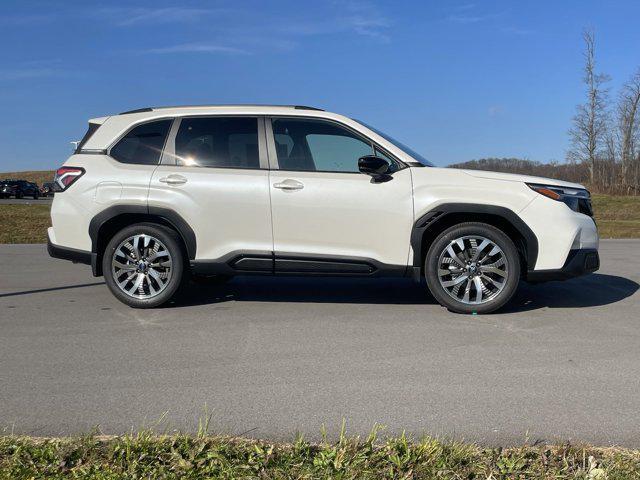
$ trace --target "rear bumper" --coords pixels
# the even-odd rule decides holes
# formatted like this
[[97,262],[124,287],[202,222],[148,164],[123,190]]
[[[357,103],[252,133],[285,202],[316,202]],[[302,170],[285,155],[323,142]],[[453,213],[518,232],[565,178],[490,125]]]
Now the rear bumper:
[[528,271],[526,281],[539,282],[559,280],[565,280],[583,275],[597,271],[600,266],[599,254],[597,249],[575,249],[570,251],[565,263],[561,269],[551,270],[540,270]]
[[91,252],[61,246],[54,244],[48,236],[47,239],[47,251],[51,257],[61,259],[72,261],[74,263],[79,263],[91,265],[92,261],[92,256]]

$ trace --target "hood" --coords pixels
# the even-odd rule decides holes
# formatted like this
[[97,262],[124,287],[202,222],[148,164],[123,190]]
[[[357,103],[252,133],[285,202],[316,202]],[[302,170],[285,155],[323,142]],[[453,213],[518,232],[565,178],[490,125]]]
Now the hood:
[[585,187],[579,184],[555,179],[525,175],[477,170],[459,170],[472,177],[515,182],[521,182],[542,184],[579,189],[584,189]]

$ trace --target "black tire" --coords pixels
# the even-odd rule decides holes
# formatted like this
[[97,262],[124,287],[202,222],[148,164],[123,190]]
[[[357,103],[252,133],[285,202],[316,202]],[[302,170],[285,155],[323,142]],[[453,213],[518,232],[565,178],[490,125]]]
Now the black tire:
[[[105,250],[102,261],[103,272],[106,284],[115,297],[123,303],[134,308],[152,308],[160,306],[172,299],[184,283],[188,263],[181,239],[175,231],[165,226],[149,223],[142,223],[129,226],[116,233],[110,240]],[[126,293],[119,287],[115,278],[111,263],[115,252],[119,245],[128,238],[140,234],[144,234],[154,237],[164,244],[171,256],[171,277],[162,291],[156,295],[149,298],[137,298]]]
[[[432,243],[427,253],[425,261],[425,276],[429,290],[439,303],[451,311],[458,313],[476,313],[481,314],[493,312],[506,304],[511,298],[517,289],[520,277],[520,260],[518,252],[512,240],[500,230],[491,225],[478,222],[469,222],[453,226],[438,235]],[[440,259],[449,245],[457,239],[472,236],[481,236],[492,242],[501,249],[506,263],[505,268],[508,272],[503,286],[494,296],[488,295],[489,299],[482,303],[467,303],[453,296],[441,283],[439,275]],[[498,279],[502,277],[491,274],[488,274]],[[474,286],[474,291],[483,290]],[[475,269],[475,265],[466,267]],[[488,281],[484,280],[485,284],[489,285]],[[484,279],[483,274],[478,274]]]

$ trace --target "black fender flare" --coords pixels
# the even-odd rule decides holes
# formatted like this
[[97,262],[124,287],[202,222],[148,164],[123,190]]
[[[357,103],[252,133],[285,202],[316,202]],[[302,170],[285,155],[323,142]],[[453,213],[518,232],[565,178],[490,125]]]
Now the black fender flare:
[[414,253],[413,266],[422,268],[423,246],[423,239],[426,231],[436,226],[450,215],[467,213],[496,216],[501,218],[512,226],[524,239],[526,243],[527,266],[529,270],[533,270],[537,261],[538,251],[538,241],[536,235],[526,223],[513,211],[504,207],[492,205],[461,203],[446,203],[440,205],[419,217],[412,229],[410,242]]
[[152,206],[140,205],[115,205],[104,210],[95,215],[90,222],[89,227],[89,234],[92,244],[92,266],[95,274],[100,268],[97,264],[99,236],[100,229],[110,220],[121,215],[142,215],[141,221],[154,221],[147,217],[155,217],[164,221],[176,230],[183,240],[187,251],[188,258],[191,260],[195,259],[197,247],[196,237],[194,232],[187,222],[176,212],[170,209]]

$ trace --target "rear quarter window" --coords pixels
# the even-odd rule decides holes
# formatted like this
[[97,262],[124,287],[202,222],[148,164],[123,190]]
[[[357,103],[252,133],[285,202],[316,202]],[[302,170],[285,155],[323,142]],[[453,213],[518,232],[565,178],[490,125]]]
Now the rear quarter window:
[[128,132],[110,151],[110,156],[122,163],[149,165],[157,165],[160,159],[166,138],[172,122],[172,120],[168,119],[143,124],[135,127]]

